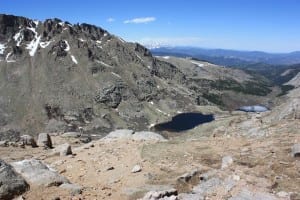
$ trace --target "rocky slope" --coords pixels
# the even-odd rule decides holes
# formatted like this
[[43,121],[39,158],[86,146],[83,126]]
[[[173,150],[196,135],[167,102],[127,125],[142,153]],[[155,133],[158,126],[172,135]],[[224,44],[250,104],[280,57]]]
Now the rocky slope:
[[[152,56],[148,49],[136,43],[128,43],[101,28],[87,24],[72,24],[56,19],[50,19],[42,22],[9,15],[0,15],[0,123],[2,136],[19,135],[20,131],[35,134],[42,131],[49,132],[81,131],[87,134],[107,134],[110,130],[121,128],[145,129],[151,124],[162,121],[178,112],[191,111],[197,111],[197,105],[216,104],[220,103],[218,94],[204,95],[212,85],[216,88],[224,83],[231,83],[229,77],[215,80],[210,78],[219,74],[232,74],[230,78],[242,74],[250,85],[256,83],[251,76],[237,70],[225,70],[217,66],[211,67],[211,71],[196,70],[192,71],[197,75],[204,74],[206,79],[193,79],[185,66],[170,63]],[[244,84],[239,81],[238,87],[243,88]],[[195,63],[192,67],[197,68],[200,64]],[[221,86],[218,90],[224,90]]]

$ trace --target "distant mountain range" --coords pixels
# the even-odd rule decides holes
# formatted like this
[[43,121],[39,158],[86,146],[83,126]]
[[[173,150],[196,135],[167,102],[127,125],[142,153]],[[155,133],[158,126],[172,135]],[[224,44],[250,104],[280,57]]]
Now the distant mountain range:
[[253,64],[254,63],[264,63],[274,65],[287,65],[296,64],[300,63],[300,51],[297,51],[289,53],[269,53],[258,51],[239,51],[235,50],[215,49],[209,49],[193,47],[160,47],[158,48],[152,48],[151,50],[154,55],[170,55],[184,57],[193,57],[199,59],[208,61],[220,65],[237,67],[241,67]]

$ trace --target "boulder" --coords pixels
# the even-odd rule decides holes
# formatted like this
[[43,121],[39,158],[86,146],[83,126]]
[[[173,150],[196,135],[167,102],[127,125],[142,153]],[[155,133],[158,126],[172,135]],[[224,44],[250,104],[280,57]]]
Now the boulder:
[[32,136],[28,135],[23,135],[19,138],[21,138],[20,140],[22,144],[34,147],[37,147],[37,144],[35,140]]
[[300,144],[294,144],[291,149],[292,156],[295,157],[300,157]]
[[111,132],[106,136],[101,140],[110,140],[125,139],[129,139],[133,136],[131,135],[135,132],[133,130],[123,129],[118,129],[120,130],[116,130]]
[[66,143],[64,144],[59,145],[53,149],[53,153],[55,154],[59,154],[61,156],[66,156],[72,154],[72,150],[70,144]]
[[135,173],[142,171],[142,167],[139,165],[135,165],[132,170],[132,171],[130,172]]
[[143,131],[139,132],[135,132],[132,137],[133,140],[140,141],[142,140],[147,141],[151,140],[158,141],[166,141],[166,139],[161,135],[153,132],[147,131]]
[[128,139],[138,141],[167,141],[164,137],[159,134],[153,132],[147,131],[134,132],[133,130],[123,129],[119,129],[121,130],[116,130],[111,132],[106,136],[101,140],[113,140],[124,139]]
[[29,183],[41,186],[58,186],[64,183],[70,183],[69,180],[62,176],[57,172],[38,160],[32,159],[28,159],[30,160],[24,160],[16,162],[11,163],[11,164],[17,172],[21,174]]
[[38,135],[38,139],[37,142],[38,146],[46,148],[52,148],[52,143],[51,138],[48,133],[41,133]]
[[0,158],[0,199],[12,199],[16,196],[20,195],[25,192],[29,189],[29,185],[28,184],[24,179],[23,177],[22,177],[14,171],[13,167],[2,160]]

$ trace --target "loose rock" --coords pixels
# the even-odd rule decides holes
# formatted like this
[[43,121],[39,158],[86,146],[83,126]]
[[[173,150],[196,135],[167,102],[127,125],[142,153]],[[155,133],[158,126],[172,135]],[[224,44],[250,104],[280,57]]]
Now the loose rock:
[[38,146],[46,148],[52,148],[52,143],[51,138],[48,133],[40,133],[38,137],[38,141],[37,142]]
[[34,147],[37,147],[37,144],[33,137],[29,135],[22,135],[21,137],[21,141],[20,139],[21,143],[24,143],[22,144],[30,146]]
[[142,171],[142,167],[139,165],[135,165],[132,170],[131,172],[134,173],[141,172]]
[[53,153],[55,154],[59,154],[61,156],[65,156],[70,155],[72,154],[72,150],[70,144],[66,143],[64,144],[62,144],[54,148],[56,149],[53,149]]
[[294,157],[300,157],[300,144],[294,144],[291,149],[292,155]]

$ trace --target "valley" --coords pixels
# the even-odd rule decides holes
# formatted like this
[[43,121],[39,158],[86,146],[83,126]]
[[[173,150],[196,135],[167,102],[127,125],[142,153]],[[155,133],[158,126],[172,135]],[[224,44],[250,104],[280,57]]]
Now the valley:
[[223,199],[236,200],[300,200],[300,75],[299,64],[277,66],[269,63],[249,63],[236,66],[228,66],[212,62],[203,57],[181,52],[156,52],[146,48],[139,43],[127,42],[99,27],[84,23],[73,24],[56,18],[39,21],[11,15],[0,14],[0,199],[42,199],[57,200],[61,199],[156,200],[202,200],[206,199],[219,200]]

